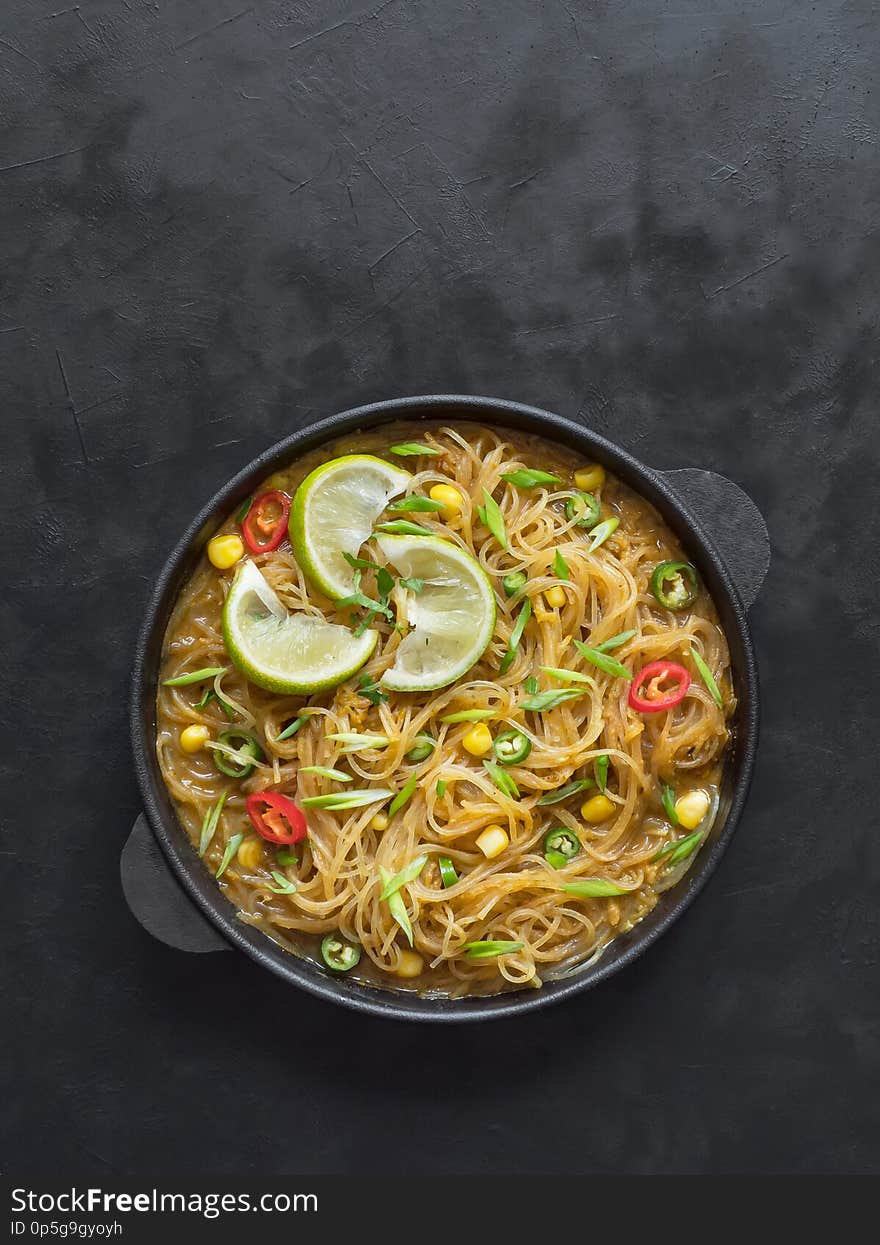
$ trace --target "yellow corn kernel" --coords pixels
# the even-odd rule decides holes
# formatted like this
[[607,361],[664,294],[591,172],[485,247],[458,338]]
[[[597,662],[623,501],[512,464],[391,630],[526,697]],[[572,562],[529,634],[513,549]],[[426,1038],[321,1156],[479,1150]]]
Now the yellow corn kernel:
[[463,504],[461,493],[451,485],[439,483],[429,489],[429,498],[442,504],[443,508],[441,512],[443,519],[450,520],[461,512]]
[[592,492],[598,489],[604,484],[606,476],[604,468],[598,464],[593,464],[574,472],[574,480],[578,489],[587,492]]
[[680,825],[686,829],[693,830],[702,822],[709,810],[710,804],[710,799],[707,793],[700,789],[694,789],[684,794],[677,799],[674,807]]
[[256,870],[263,859],[263,843],[261,839],[252,835],[244,839],[237,850],[237,860],[246,870]]
[[491,824],[476,838],[476,845],[488,859],[493,859],[502,853],[509,845],[509,837],[505,830],[498,824]]
[[492,749],[493,741],[491,732],[485,723],[481,722],[474,725],[464,736],[462,740],[462,745],[467,752],[476,757],[486,756]]
[[405,978],[413,978],[418,976],[422,973],[424,966],[424,961],[421,955],[413,950],[407,949],[403,949],[400,953],[400,958],[395,973],[398,977]]
[[389,824],[389,819],[386,813],[380,812],[374,815],[370,823],[370,827],[374,830],[380,832],[386,830]]
[[614,811],[615,807],[614,803],[604,794],[597,794],[585,802],[581,808],[581,817],[590,824],[598,824],[608,819]]
[[564,590],[560,585],[555,585],[544,592],[544,597],[547,605],[553,608],[562,608],[566,603],[566,595]]
[[209,541],[207,548],[208,559],[217,569],[224,570],[231,569],[244,555],[246,549],[240,536],[231,533],[216,536]]
[[180,747],[185,753],[192,754],[202,750],[210,737],[210,732],[207,726],[200,724],[193,724],[180,731],[179,740]]

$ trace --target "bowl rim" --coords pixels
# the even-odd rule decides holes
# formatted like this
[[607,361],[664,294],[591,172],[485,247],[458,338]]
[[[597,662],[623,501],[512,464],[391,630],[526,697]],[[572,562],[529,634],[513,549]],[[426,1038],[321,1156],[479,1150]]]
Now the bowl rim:
[[[163,563],[146,607],[135,650],[130,690],[130,722],[135,771],[147,821],[174,876],[197,907],[228,942],[283,979],[320,998],[381,1017],[428,1022],[463,1022],[520,1015],[571,997],[603,982],[642,955],[687,909],[712,875],[739,822],[751,782],[759,732],[759,695],[757,669],[745,609],[733,579],[709,534],[662,474],[586,426],[537,407],[505,399],[479,395],[435,394],[380,400],[331,415],[295,431],[262,451],[221,487],[201,507]],[[685,546],[709,586],[729,641],[738,701],[734,746],[728,761],[731,787],[723,824],[689,870],[638,925],[612,941],[598,959],[567,977],[549,980],[538,990],[449,999],[351,982],[330,975],[313,961],[284,951],[263,932],[238,920],[234,907],[199,860],[177,819],[159,770],[155,750],[155,700],[162,640],[176,596],[213,529],[247,496],[253,486],[283,463],[344,434],[404,419],[436,421],[444,417],[527,431],[577,448],[595,458],[654,505]]]

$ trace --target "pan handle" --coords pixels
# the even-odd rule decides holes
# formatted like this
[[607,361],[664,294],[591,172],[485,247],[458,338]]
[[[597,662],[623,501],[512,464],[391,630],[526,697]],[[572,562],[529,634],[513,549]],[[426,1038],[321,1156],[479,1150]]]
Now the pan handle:
[[741,487],[723,475],[708,470],[685,468],[660,473],[710,535],[734,581],[747,610],[756,600],[769,569],[771,554],[769,534],[763,515],[754,501]]
[[204,917],[173,876],[144,815],[139,814],[121,853],[120,870],[123,893],[133,915],[151,935],[175,949],[195,953],[203,953],[228,949],[229,945]]

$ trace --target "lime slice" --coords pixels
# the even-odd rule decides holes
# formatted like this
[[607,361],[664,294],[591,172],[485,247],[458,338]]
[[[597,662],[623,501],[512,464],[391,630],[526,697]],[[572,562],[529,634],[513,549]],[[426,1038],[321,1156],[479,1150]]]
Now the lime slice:
[[379,680],[386,687],[401,691],[426,691],[446,686],[462,676],[478,661],[490,641],[495,625],[496,610],[494,594],[489,579],[474,559],[457,546],[434,536],[376,536],[376,543],[393,567],[404,577],[424,581],[419,594],[409,593],[407,603],[408,622],[414,629],[401,641],[394,665]]
[[330,689],[354,674],[369,658],[378,640],[377,631],[367,631],[357,639],[348,628],[305,613],[289,613],[253,562],[249,560],[242,563],[235,576],[223,609],[223,632],[226,648],[234,665],[254,684],[274,692],[309,694]]
[[376,520],[393,497],[404,492],[411,477],[409,473],[373,456],[361,454],[341,457],[330,461],[309,474],[297,489],[292,505],[289,524],[290,536],[296,559],[314,586],[331,599],[338,600],[351,594],[354,588],[354,571],[343,556],[343,552],[354,556],[371,534]]

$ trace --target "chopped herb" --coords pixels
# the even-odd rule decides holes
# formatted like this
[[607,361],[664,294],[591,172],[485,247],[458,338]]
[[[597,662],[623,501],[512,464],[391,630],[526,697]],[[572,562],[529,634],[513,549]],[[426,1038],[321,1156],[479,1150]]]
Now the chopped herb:
[[294,736],[309,719],[309,715],[303,714],[294,719],[277,737],[275,742],[279,742],[285,740]]
[[172,687],[187,686],[208,680],[226,672],[229,667],[208,667],[163,681],[162,686]]
[[381,533],[399,535],[411,535],[422,536],[431,535],[429,530],[419,525],[406,520],[393,520],[377,525],[374,530]]
[[416,595],[420,594],[424,588],[425,580],[420,578],[412,577],[401,577],[398,582],[400,586],[411,591]]
[[484,760],[483,765],[489,775],[500,791],[512,798],[517,799],[521,794],[512,776],[498,764],[488,760]]
[[694,661],[701,676],[713,699],[719,708],[723,708],[723,697],[716,681],[713,676],[711,671],[704,660],[691,645],[690,654]]
[[[411,924],[402,896],[396,891],[388,898],[389,909],[393,918],[403,931],[412,947],[413,944],[413,933]],[[390,871],[379,865],[379,873],[384,888],[393,879]]]
[[395,794],[392,790],[377,788],[374,789],[359,789],[304,798],[299,802],[305,807],[311,807],[333,811],[342,811],[384,801]]
[[541,806],[553,805],[595,785],[593,779],[587,779],[576,780],[554,791],[548,792],[538,799],[537,804]]
[[579,898],[606,897],[623,895],[627,893],[626,889],[621,888],[603,879],[589,878],[562,884],[562,889]]
[[506,954],[510,954],[521,949],[524,944],[520,941],[505,941],[485,940],[466,943],[461,949],[465,956],[472,959],[491,958]]
[[638,633],[634,630],[630,630],[618,634],[599,644],[594,646],[595,651],[605,653],[623,645],[630,639]]
[[206,814],[202,825],[198,853],[200,857],[204,856],[215,834],[221,812],[225,803],[228,793],[224,792]]
[[561,483],[561,478],[545,471],[529,469],[520,469],[515,471],[502,474],[500,478],[518,488],[527,489],[533,489],[541,485],[557,484]]
[[601,792],[605,793],[607,785],[607,779],[610,763],[610,757],[606,754],[601,754],[594,759],[594,766],[597,784]]
[[496,716],[496,710],[488,709],[473,709],[469,710],[464,710],[442,716],[440,720],[446,723],[454,723],[470,721],[478,721],[491,718]]
[[381,569],[378,564],[368,559],[359,558],[352,555],[345,551],[342,551],[343,558],[355,569],[365,569],[377,571]]
[[570,579],[570,572],[568,564],[565,559],[560,550],[556,549],[553,566],[554,572],[559,579],[567,581]]
[[592,531],[588,552],[592,553],[612,535],[619,525],[620,521],[619,517],[615,516],[597,525]]
[[224,852],[217,870],[215,874],[215,878],[220,878],[226,870],[228,866],[244,838],[243,834],[239,833],[232,836],[227,843]]
[[522,708],[528,711],[537,712],[542,712],[550,710],[567,701],[583,696],[586,692],[582,688],[567,688],[565,689],[548,691],[536,693],[522,702]]
[[499,674],[505,674],[512,664],[526,625],[532,613],[531,601],[526,597],[522,603],[520,611],[511,633],[507,651],[499,667]]
[[[394,616],[392,610],[388,607],[387,598],[379,601],[373,599],[360,591],[361,570],[356,570],[354,576],[354,591],[347,596],[336,601],[336,608],[341,610],[351,606],[358,606],[367,610],[374,614],[382,614],[393,622]],[[378,587],[379,576],[383,574],[383,570],[381,568],[377,573],[377,585]],[[393,588],[393,579],[386,570],[384,573],[391,581],[391,585]]]
[[509,552],[509,548],[503,516],[500,508],[488,491],[484,487],[483,492],[485,500],[485,505],[477,508],[478,514],[481,521],[489,530],[504,550]]
[[331,780],[346,783],[353,781],[352,776],[336,769],[319,766],[301,766],[299,772],[312,773]]
[[420,443],[411,442],[394,445],[390,447],[390,452],[398,456],[405,457],[423,455],[436,456],[440,455],[443,451]]
[[402,809],[408,803],[415,791],[418,783],[417,775],[413,775],[407,781],[392,801],[388,811],[390,816],[392,816]]
[[675,793],[674,788],[665,782],[662,787],[661,802],[669,820],[674,825],[680,824],[678,815],[675,808]]
[[668,858],[668,863],[672,865],[678,863],[693,853],[699,845],[703,838],[703,832],[696,830],[681,840],[666,845],[657,852],[652,859],[656,861]]
[[277,870],[272,870],[271,873],[277,884],[267,883],[267,888],[277,894],[292,894],[296,893],[297,889],[296,885]]
[[400,499],[389,504],[386,509],[393,512],[435,512],[443,509],[443,503],[435,500],[417,495],[411,495]]
[[623,678],[628,681],[632,681],[632,673],[617,660],[577,639],[573,639],[573,643],[583,657],[604,672],[614,677]]
[[410,864],[392,877],[386,882],[380,895],[380,900],[385,900],[404,886],[418,877],[429,860],[427,854],[422,854],[414,859]]
[[388,699],[387,695],[381,690],[377,681],[366,674],[361,676],[358,684],[357,693],[369,701],[372,705],[377,705]]

